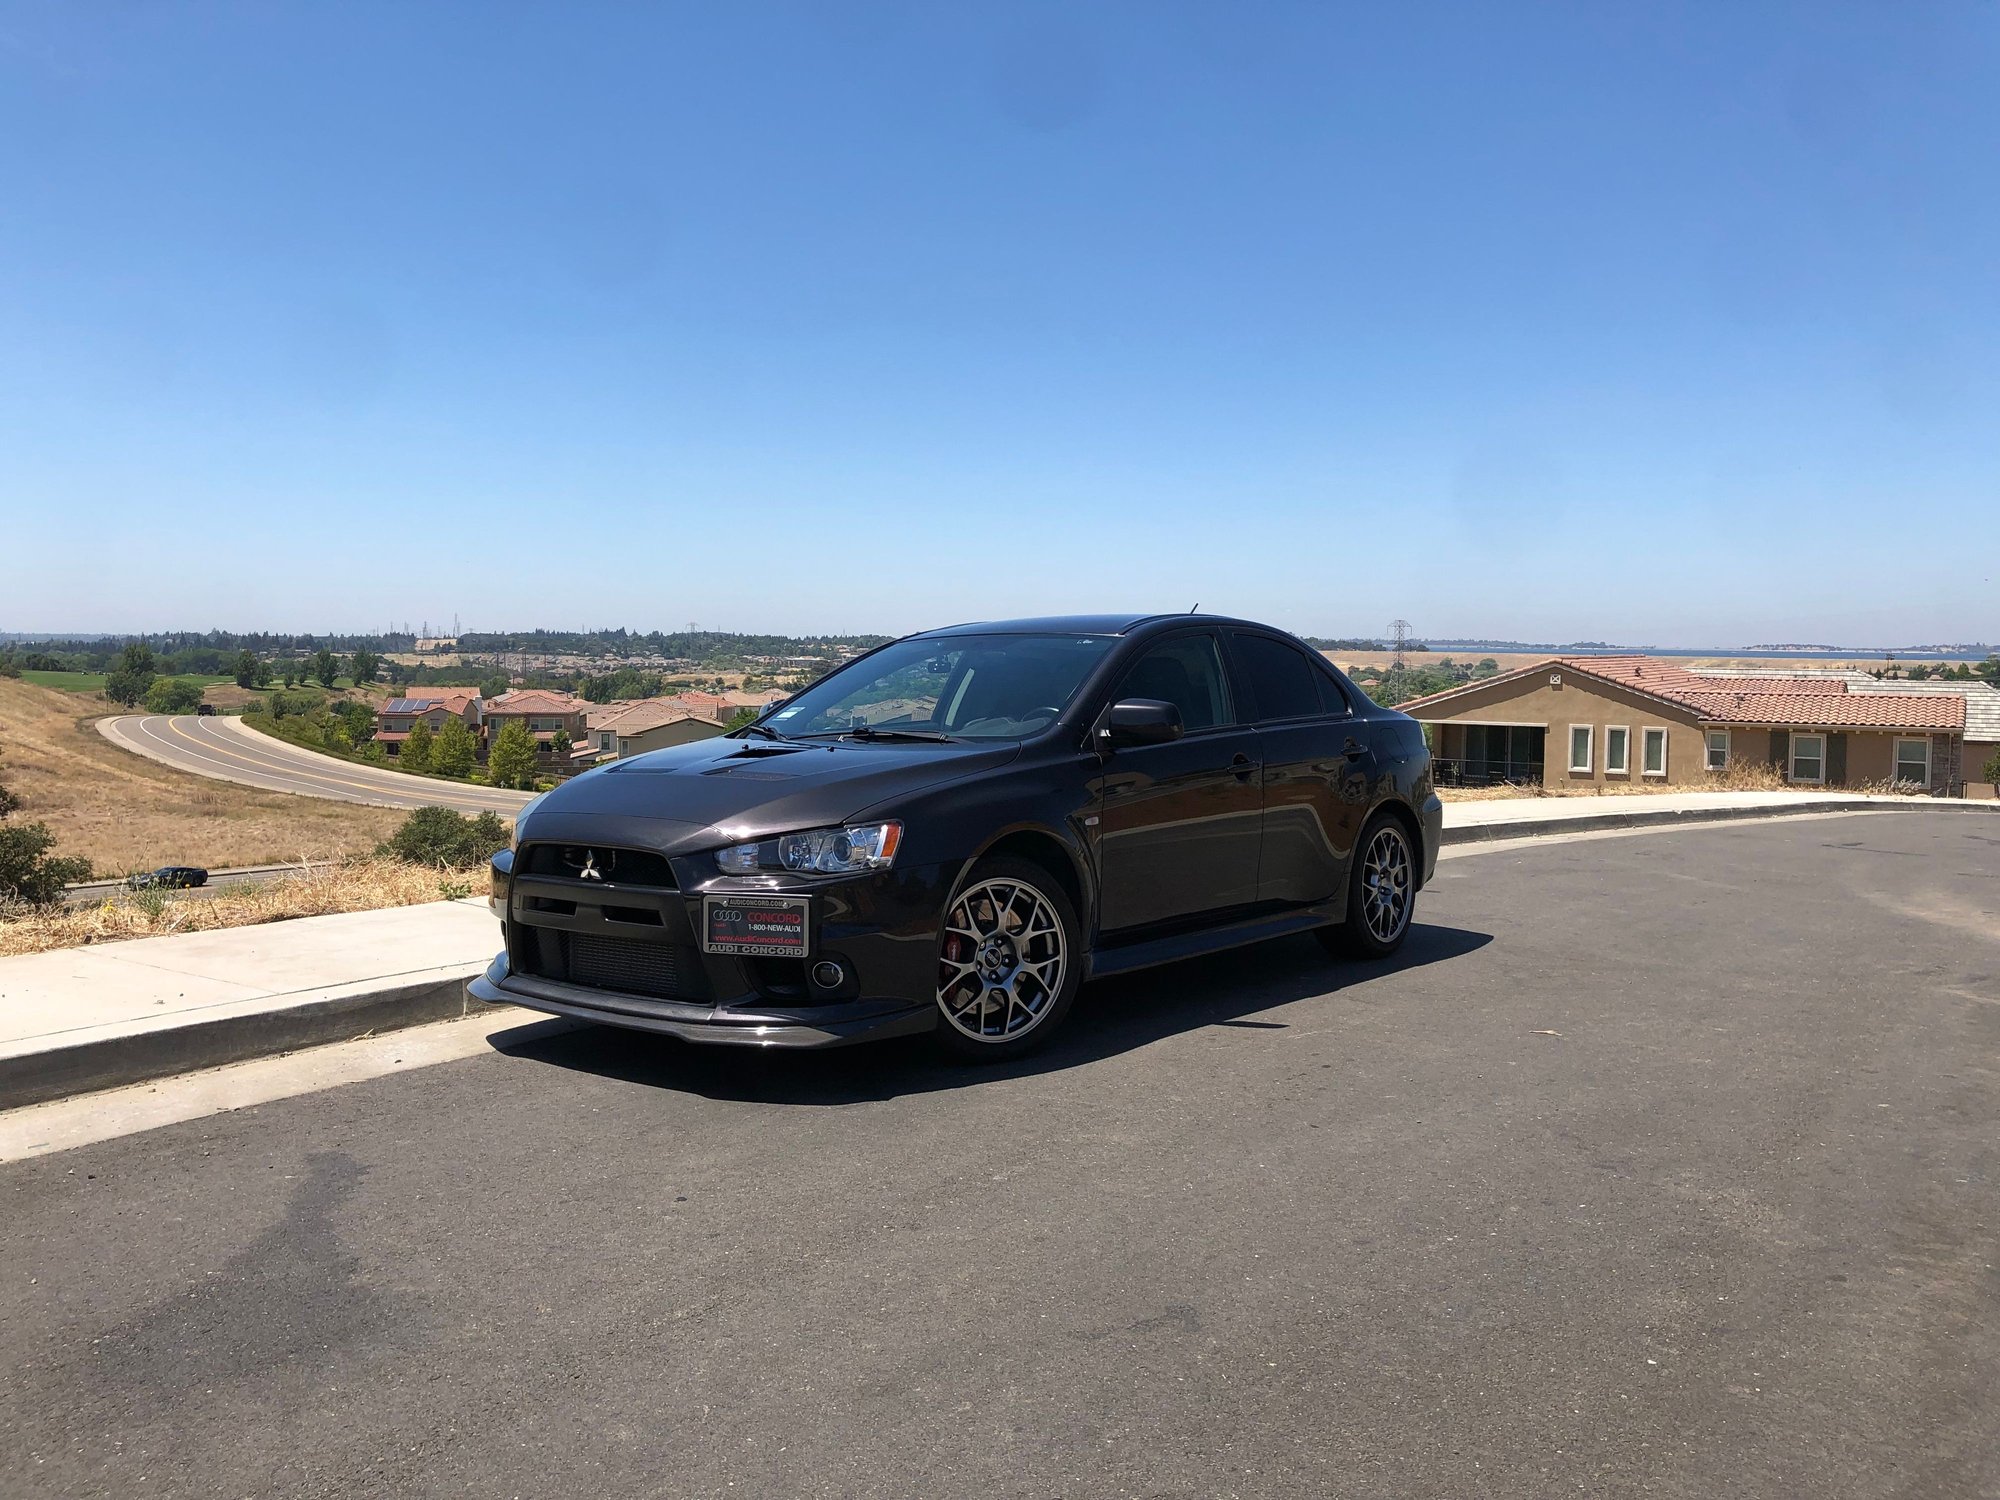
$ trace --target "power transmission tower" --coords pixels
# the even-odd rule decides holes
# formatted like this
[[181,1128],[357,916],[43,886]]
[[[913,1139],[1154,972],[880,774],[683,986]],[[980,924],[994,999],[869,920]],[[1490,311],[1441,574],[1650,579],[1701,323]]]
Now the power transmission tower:
[[1394,649],[1393,668],[1402,669],[1406,663],[1404,659],[1411,632],[1411,625],[1407,620],[1397,619],[1391,622],[1390,630]]

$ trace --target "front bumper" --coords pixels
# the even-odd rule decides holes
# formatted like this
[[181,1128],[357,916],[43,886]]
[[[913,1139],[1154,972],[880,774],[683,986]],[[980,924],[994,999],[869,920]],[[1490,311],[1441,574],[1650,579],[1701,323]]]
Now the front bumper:
[[[466,982],[468,997],[711,1044],[777,1048],[825,1047],[934,1029],[937,931],[957,867],[936,864],[823,881],[771,875],[719,877],[707,859],[672,859],[673,884],[647,886],[516,872],[512,855],[503,852],[493,863],[492,909],[502,918],[505,946],[484,974]],[[813,907],[810,960],[781,962],[703,951],[700,940],[702,896],[706,894],[810,896]],[[636,969],[577,967],[569,957],[582,948],[602,952],[608,942],[635,962]],[[831,989],[806,976],[822,958],[839,962],[845,977]]]
[[936,1025],[936,1007],[929,1001],[913,1006],[897,1002],[857,1001],[807,1008],[707,1006],[633,996],[511,973],[506,952],[500,953],[484,973],[465,982],[467,997],[492,1004],[509,1004],[589,1021],[671,1036],[688,1042],[782,1049],[821,1048],[929,1031]]

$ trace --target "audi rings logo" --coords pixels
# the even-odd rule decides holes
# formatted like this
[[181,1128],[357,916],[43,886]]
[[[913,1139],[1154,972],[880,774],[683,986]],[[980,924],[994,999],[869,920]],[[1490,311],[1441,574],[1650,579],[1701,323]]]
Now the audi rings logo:
[[561,856],[563,864],[581,879],[603,880],[616,864],[616,851],[581,847],[565,847]]

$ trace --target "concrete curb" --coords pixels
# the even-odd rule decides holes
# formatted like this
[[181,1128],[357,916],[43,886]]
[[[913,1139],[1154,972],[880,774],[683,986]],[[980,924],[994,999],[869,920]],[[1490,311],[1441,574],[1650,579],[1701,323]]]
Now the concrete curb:
[[1878,800],[1846,802],[1805,801],[1798,805],[1770,805],[1608,812],[1540,820],[1447,827],[1441,840],[1443,846],[1621,829],[1804,816],[1834,816],[1855,813],[1902,812],[1986,812],[1986,804],[1884,797]]
[[9,1109],[311,1047],[497,1009],[465,996],[464,983],[477,969],[462,974],[379,988],[366,988],[269,1010],[102,1038],[0,1059],[0,1109]]

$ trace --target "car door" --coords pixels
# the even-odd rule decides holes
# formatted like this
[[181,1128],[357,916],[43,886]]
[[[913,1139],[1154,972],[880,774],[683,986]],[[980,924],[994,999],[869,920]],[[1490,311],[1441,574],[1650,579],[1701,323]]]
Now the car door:
[[1256,728],[1261,749],[1262,831],[1258,901],[1303,905],[1330,902],[1341,895],[1375,773],[1374,752],[1337,682],[1294,644],[1259,632],[1231,631],[1229,645],[1236,696]]
[[1168,743],[1112,751],[1100,774],[1099,877],[1100,929],[1107,934],[1128,934],[1163,924],[1195,924],[1214,912],[1256,901],[1262,808],[1256,732],[1238,721],[1216,631],[1196,629],[1150,643],[1124,674],[1107,702],[1139,697],[1173,703],[1181,712],[1184,737]]

